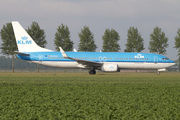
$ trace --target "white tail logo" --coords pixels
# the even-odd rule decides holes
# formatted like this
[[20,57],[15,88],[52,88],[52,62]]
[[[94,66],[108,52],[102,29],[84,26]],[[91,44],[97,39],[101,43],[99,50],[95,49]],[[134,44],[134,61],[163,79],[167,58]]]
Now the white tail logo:
[[37,45],[34,41],[29,35],[23,28],[19,23],[20,22],[14,21],[13,20],[12,24],[16,40],[16,41],[18,48],[19,52],[46,52],[51,51],[53,50],[49,50],[41,47]]

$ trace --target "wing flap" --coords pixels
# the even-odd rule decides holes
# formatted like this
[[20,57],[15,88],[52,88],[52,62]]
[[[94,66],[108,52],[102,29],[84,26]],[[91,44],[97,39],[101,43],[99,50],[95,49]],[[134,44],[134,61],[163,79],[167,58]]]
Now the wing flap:
[[74,59],[80,64],[85,65],[90,67],[91,66],[99,67],[103,64],[99,62],[87,61],[88,60]]

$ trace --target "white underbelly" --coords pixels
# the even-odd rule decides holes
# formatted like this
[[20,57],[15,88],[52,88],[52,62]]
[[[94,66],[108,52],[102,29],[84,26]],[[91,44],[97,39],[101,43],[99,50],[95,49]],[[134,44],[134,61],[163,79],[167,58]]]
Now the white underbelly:
[[78,63],[73,61],[74,62],[70,61],[72,62],[66,62],[62,61],[64,62],[56,61],[31,61],[34,63],[41,64],[42,65],[54,67],[67,68],[79,68],[78,65]]
[[113,64],[118,64],[118,67],[122,69],[159,69],[166,68],[172,66],[172,64],[170,63],[153,63],[139,62],[117,62],[119,63],[115,63]]
[[[166,68],[172,66],[173,62],[172,64],[170,63],[154,63],[138,62],[105,62],[107,65],[107,63],[112,64],[117,64],[120,69],[159,69]],[[78,62],[72,61],[66,61],[68,62],[64,61],[31,61],[31,62],[39,64],[53,67],[68,68],[86,68],[84,67],[80,64],[76,63]]]

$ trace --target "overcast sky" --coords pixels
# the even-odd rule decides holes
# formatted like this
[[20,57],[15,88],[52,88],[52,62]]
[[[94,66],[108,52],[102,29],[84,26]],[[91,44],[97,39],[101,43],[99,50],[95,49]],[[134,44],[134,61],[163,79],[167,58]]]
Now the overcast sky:
[[[88,26],[93,33],[94,34],[95,42],[98,47],[96,51],[102,50],[102,36],[107,28],[111,29],[112,28],[116,30],[120,34],[120,39],[119,43],[121,47],[121,52],[124,52],[127,36],[127,30],[131,27],[137,27],[142,36],[144,40],[145,47],[146,49],[142,52],[149,52],[148,47],[150,39],[150,35],[153,31],[156,26],[160,27],[165,33],[169,40],[169,45],[166,56],[173,60],[177,60],[177,50],[173,48],[174,46],[174,38],[177,34],[177,31],[180,27],[180,0],[0,0],[0,29],[2,29],[3,25],[9,22],[14,21],[19,21],[22,26],[26,29],[35,21],[40,25],[41,29],[45,29],[47,44],[46,48],[50,49],[55,50],[54,43],[54,35],[56,31],[58,26],[62,23],[68,26],[70,30],[71,35],[71,39],[74,43],[74,48],[78,49],[79,38],[78,34],[84,26]],[[0,45],[2,42],[0,39]]]

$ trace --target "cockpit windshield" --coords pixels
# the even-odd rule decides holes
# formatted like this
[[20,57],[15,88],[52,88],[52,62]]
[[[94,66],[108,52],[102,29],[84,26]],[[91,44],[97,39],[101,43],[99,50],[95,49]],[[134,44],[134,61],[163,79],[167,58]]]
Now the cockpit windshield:
[[164,60],[169,60],[169,58],[161,58]]

